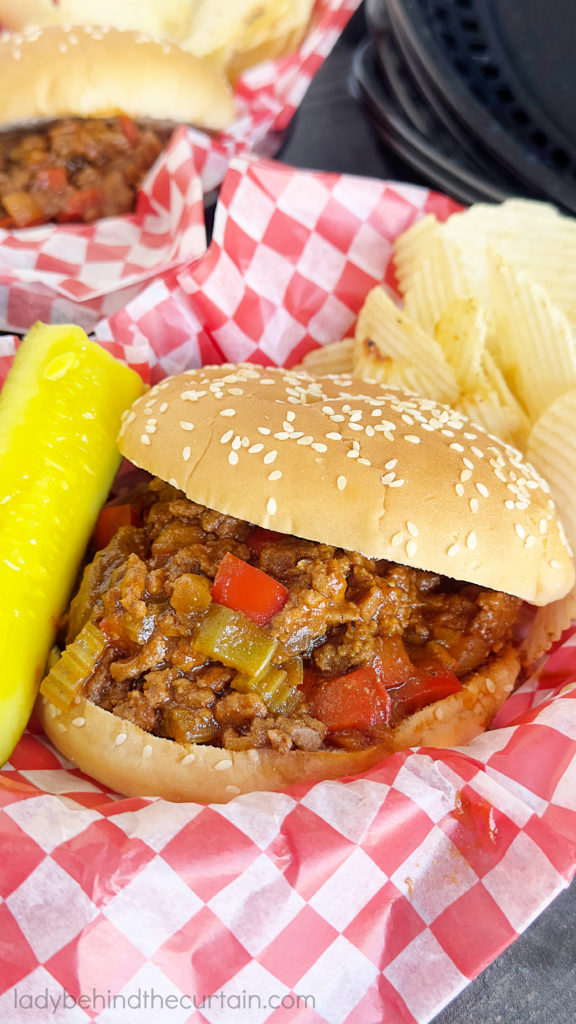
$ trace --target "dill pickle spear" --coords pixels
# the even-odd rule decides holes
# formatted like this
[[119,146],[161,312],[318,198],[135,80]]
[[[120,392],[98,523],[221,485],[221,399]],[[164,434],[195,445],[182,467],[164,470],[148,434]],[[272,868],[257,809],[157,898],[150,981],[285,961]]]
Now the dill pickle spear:
[[99,510],[106,497],[120,460],[116,442],[122,413],[143,391],[141,378],[88,338],[79,327],[34,325],[21,345],[0,396],[0,666],[0,765],[8,758],[26,726],[54,637],[57,620],[64,609]]

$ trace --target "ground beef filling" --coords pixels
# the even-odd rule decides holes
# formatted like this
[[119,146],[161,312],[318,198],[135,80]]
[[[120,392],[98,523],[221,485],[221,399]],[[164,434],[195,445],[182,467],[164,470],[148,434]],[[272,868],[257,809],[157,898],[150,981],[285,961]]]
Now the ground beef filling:
[[137,193],[144,176],[156,160],[168,140],[169,131],[138,124],[126,116],[104,119],[63,118],[35,131],[14,131],[0,133],[0,226],[5,228],[22,227],[49,221],[89,223],[99,218],[129,213],[135,209]]
[[[265,628],[278,642],[274,660],[279,666],[302,656],[306,678],[322,682],[374,663],[393,665],[409,658],[414,666],[444,667],[465,683],[468,673],[485,664],[507,644],[522,604],[517,598],[465,584],[459,584],[444,577],[294,537],[259,533],[259,544],[253,544],[254,526],[195,504],[161,481],[153,481],[146,494],[143,526],[124,526],[87,568],[64,627],[63,640],[71,642],[88,619],[96,623],[107,638],[106,650],[84,687],[85,696],[103,708],[156,735],[182,742],[207,742],[230,749],[272,747],[279,750],[300,749],[360,748],[378,740],[378,729],[330,729],[312,713],[306,684],[296,712],[272,715],[260,694],[237,692],[232,685],[235,670],[205,658],[194,647],[192,633],[199,614],[187,599],[189,574],[213,580],[227,551],[265,571],[289,589],[288,601]],[[392,726],[403,716],[398,708]]]

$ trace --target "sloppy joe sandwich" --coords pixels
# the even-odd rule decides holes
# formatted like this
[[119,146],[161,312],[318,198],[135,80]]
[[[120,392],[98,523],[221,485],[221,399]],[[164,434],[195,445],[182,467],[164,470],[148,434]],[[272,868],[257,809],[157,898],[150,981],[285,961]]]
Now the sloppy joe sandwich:
[[135,32],[83,26],[72,29],[57,27],[0,35],[0,226],[21,228],[51,220],[89,222],[103,216],[123,214],[134,210],[138,188],[168,140],[176,124],[186,123],[209,130],[220,130],[235,118],[231,90],[225,78],[211,64],[172,44],[156,41]]
[[522,455],[448,408],[401,390],[340,375],[313,378],[306,373],[247,365],[226,365],[190,371],[158,384],[126,414],[119,442],[122,454],[151,476],[122,503],[112,504],[101,524],[98,553],[87,567],[61,628],[61,655],[42,684],[38,710],[46,732],[63,754],[100,782],[125,794],[158,795],[174,800],[223,801],[251,789],[281,789],[294,782],[337,777],[363,771],[392,752],[416,745],[462,745],[486,728],[520,676],[519,638],[535,608],[560,598],[574,585],[574,563],[546,484]]

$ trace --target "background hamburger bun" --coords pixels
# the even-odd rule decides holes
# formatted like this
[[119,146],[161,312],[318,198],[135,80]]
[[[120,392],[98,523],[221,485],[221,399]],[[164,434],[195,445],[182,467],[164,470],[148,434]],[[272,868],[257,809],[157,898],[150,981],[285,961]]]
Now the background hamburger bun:
[[517,653],[509,648],[485,670],[472,675],[462,691],[445,698],[405,719],[397,728],[383,731],[382,742],[361,751],[307,752],[295,749],[285,753],[269,749],[236,752],[208,745],[184,745],[155,736],[85,700],[64,714],[42,697],[38,699],[36,709],[44,730],[55,746],[82,771],[108,788],[129,796],[160,796],[171,801],[225,802],[242,793],[258,790],[284,790],[292,784],[338,778],[363,772],[394,752],[414,746],[453,746],[465,744],[484,731],[512,689],[519,669]]
[[60,0],[56,3],[52,0],[0,0],[0,23],[11,31],[21,31],[30,27],[97,25],[105,25],[116,28],[143,32],[155,38],[163,38],[177,42],[189,33],[194,0],[122,0]]
[[144,118],[190,124],[210,130],[223,129],[234,119],[235,112],[230,88],[224,77],[209,63],[167,42],[155,41],[138,33],[86,26],[69,29],[56,26],[17,34],[3,34],[0,38],[0,126],[11,127],[27,122],[64,116],[103,117],[126,114],[136,119]]
[[304,373],[248,365],[205,367],[165,380],[141,398],[125,416],[119,442],[122,453],[135,464],[181,488],[189,498],[217,510],[274,530],[338,546],[513,594],[539,606],[565,596],[574,582],[574,563],[546,483],[516,449],[502,443],[449,408],[400,390],[342,375],[314,378]]

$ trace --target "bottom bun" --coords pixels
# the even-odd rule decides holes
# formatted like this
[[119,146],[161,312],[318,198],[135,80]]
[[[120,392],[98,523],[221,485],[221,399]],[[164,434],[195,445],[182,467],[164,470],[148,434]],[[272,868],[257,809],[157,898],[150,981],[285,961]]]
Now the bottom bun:
[[485,730],[513,687],[521,665],[516,651],[508,648],[481,671],[470,676],[462,690],[430,705],[406,719],[395,728],[383,732],[379,743],[359,751],[344,750],[313,752],[295,750],[285,753],[266,748],[239,752],[206,745],[185,745],[154,736],[86,700],[74,705],[73,709],[62,713],[41,696],[37,703],[37,711],[45,732],[60,752],[82,771],[108,788],[129,796],[159,796],[171,801],[225,802],[242,793],[260,790],[280,791],[294,784],[345,777],[365,771],[394,752],[416,746],[448,747],[465,744]]

